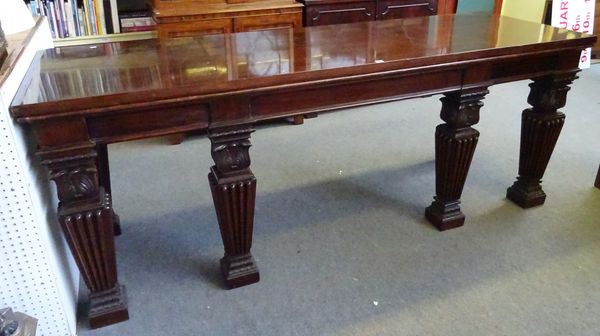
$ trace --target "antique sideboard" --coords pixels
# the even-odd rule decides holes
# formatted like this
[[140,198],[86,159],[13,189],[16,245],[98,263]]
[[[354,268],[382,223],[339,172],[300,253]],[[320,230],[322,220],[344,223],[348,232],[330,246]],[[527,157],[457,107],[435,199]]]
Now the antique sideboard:
[[525,79],[532,79],[528,102],[531,106],[522,112],[521,146],[517,180],[507,191],[507,198],[524,208],[543,204],[546,198],[541,182],[566,116],[557,110],[565,105],[569,85],[577,78],[579,54],[596,41],[595,37],[505,17],[483,14],[436,16],[325,26],[104,44],[50,49],[38,54],[11,107],[12,118],[30,128],[41,164],[49,169],[49,178],[55,182],[59,199],[58,219],[90,294],[90,326],[99,327],[125,320],[128,316],[126,296],[117,274],[114,235],[118,230],[118,219],[111,204],[111,189],[106,144],[201,129],[207,131],[214,163],[208,175],[224,248],[221,269],[225,286],[232,289],[259,281],[259,272],[251,251],[257,181],[250,168],[250,137],[257,122],[313,112],[340,111],[345,107],[416,97],[441,94],[441,124],[435,129],[436,191],[433,202],[425,211],[426,218],[441,231],[462,226],[466,218],[460,207],[460,198],[480,133],[472,126],[478,123],[480,109],[491,85]]

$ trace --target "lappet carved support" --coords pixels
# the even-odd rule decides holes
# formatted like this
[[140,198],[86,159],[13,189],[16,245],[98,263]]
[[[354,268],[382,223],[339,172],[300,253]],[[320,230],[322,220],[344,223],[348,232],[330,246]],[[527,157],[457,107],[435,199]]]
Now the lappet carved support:
[[128,316],[125,288],[119,284],[117,276],[114,238],[113,217],[110,195],[99,185],[98,172],[96,162],[97,153],[92,144],[69,150],[48,151],[39,153],[43,161],[50,171],[50,177],[56,184],[59,201],[58,218],[66,239],[86,285],[90,291],[90,308],[88,314],[91,328],[96,328],[126,320]]
[[208,176],[225,251],[224,256],[221,260],[221,269],[225,284],[229,288],[234,288],[254,283],[259,281],[259,272],[255,262],[250,252],[252,241],[256,188],[256,179],[250,169],[250,162],[249,149],[251,145],[249,139],[254,129],[247,127],[245,128],[229,128],[210,130],[208,135],[211,141],[211,154],[215,163]]
[[483,105],[482,100],[489,91],[485,88],[476,88],[446,93],[442,100],[442,105],[441,117],[446,123],[437,126],[435,135],[436,167],[436,195],[433,202],[426,210],[425,214],[427,219],[441,231],[458,227],[464,224],[465,217],[460,208],[460,199],[474,152],[478,141],[479,132],[471,127],[479,121],[479,111]]
[[528,103],[533,107],[523,111],[522,119],[520,153],[519,162],[519,175],[516,182],[507,190],[507,198],[523,208],[528,208],[545,203],[546,195],[541,186],[541,180],[544,174],[564,123],[565,115],[557,110],[565,106],[567,94],[570,89],[569,85],[577,78],[577,70],[563,73],[537,78],[529,85],[531,89],[528,98]]

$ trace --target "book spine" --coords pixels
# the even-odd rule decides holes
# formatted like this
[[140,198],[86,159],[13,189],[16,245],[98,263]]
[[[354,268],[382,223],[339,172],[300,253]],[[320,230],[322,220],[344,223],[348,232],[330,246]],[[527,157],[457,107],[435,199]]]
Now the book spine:
[[58,34],[60,38],[64,38],[65,36],[64,28],[62,19],[62,15],[60,9],[61,4],[62,0],[54,0],[53,5],[53,14],[57,25],[58,33]]
[[81,32],[81,36],[87,36],[88,34],[87,27],[85,19],[85,13],[83,8],[82,7],[78,7],[78,20],[79,18]]
[[96,5],[95,0],[89,0],[90,4],[90,11],[92,19],[92,26],[94,33],[94,35],[98,35],[99,33],[98,14]]
[[54,1],[50,0],[46,2],[47,6],[46,7],[46,12],[48,16],[51,32],[53,38],[58,38],[58,29],[55,18],[54,11]]
[[73,11],[72,0],[65,0],[64,2],[65,14],[69,35],[70,37],[77,36],[76,32],[75,23],[73,16]]
[[91,20],[89,8],[89,4],[88,0],[83,0],[83,16],[85,23],[86,31],[86,35],[88,36],[92,35],[92,31],[90,27],[91,27],[90,22]]
[[117,0],[110,0],[111,15],[112,19],[113,33],[120,33],[119,15],[118,11]]
[[68,17],[65,4],[65,0],[59,0],[60,16],[62,24],[64,37],[69,37],[73,36],[70,34],[72,34],[69,30]]
[[105,35],[107,33],[104,7],[104,3],[103,0],[95,0],[95,2],[97,10],[97,22],[98,30],[99,34],[103,34]]

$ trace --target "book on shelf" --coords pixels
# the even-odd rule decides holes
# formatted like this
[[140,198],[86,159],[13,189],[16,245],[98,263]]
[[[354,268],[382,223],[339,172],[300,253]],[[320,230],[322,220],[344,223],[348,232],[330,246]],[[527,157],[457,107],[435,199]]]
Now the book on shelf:
[[119,15],[121,30],[123,32],[152,31],[156,29],[156,24],[150,13],[144,10],[142,11],[129,11],[120,13]]
[[117,4],[117,0],[24,0],[27,6],[33,15],[42,15],[48,18],[51,31],[53,38],[64,38],[84,36],[91,36],[102,35],[121,32]]

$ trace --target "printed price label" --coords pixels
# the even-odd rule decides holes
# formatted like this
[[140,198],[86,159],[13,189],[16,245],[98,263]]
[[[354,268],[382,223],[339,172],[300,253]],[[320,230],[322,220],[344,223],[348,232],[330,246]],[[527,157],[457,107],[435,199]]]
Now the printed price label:
[[[577,32],[592,34],[594,25],[595,4],[595,0],[561,0],[553,2],[552,15],[552,26]],[[591,48],[582,51],[580,59],[579,69],[585,69],[591,67]]]

